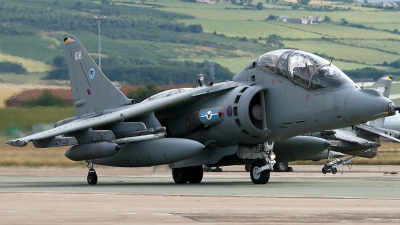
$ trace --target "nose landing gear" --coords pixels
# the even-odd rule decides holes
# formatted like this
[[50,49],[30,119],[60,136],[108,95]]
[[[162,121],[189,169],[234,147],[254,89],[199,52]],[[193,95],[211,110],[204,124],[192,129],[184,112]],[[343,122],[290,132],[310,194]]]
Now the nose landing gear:
[[266,142],[261,146],[260,146],[264,156],[264,159],[259,159],[253,162],[250,169],[250,175],[251,179],[254,184],[266,184],[269,180],[270,176],[270,172],[273,170],[273,166],[274,166],[276,162],[275,159],[275,155],[273,152],[274,141],[270,144]]

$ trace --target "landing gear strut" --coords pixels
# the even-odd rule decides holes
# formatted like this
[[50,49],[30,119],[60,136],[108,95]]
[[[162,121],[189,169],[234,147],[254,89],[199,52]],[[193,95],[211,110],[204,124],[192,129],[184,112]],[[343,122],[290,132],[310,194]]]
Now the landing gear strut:
[[262,145],[260,145],[260,149],[263,153],[264,159],[259,159],[253,162],[250,169],[250,175],[251,179],[254,184],[266,184],[269,180],[270,176],[270,172],[273,170],[273,166],[274,166],[276,162],[275,159],[275,154],[273,153],[273,149],[274,143],[268,143],[266,142]]
[[328,157],[327,162],[322,169],[322,173],[324,174],[332,172],[332,174],[336,174],[338,170],[337,167],[341,165],[345,165],[353,161],[355,157],[355,156],[348,158],[332,160],[331,162],[332,157],[330,157],[330,150],[328,150]]
[[172,173],[175,183],[179,184],[183,184],[188,182],[191,183],[199,183],[202,181],[203,175],[203,168],[200,164],[200,166],[189,167],[177,168],[172,169]]
[[95,185],[97,182],[97,176],[96,172],[93,167],[93,163],[88,163],[87,167],[88,167],[89,170],[87,178],[87,181],[89,185]]

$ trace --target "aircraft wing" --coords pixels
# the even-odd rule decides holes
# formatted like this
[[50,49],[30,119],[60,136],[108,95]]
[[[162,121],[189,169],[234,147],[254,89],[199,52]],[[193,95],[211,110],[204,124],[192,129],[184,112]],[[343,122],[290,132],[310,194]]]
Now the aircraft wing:
[[28,142],[49,138],[68,133],[82,131],[94,127],[102,126],[133,118],[142,116],[152,112],[161,111],[167,109],[177,109],[184,104],[190,104],[196,101],[200,97],[206,95],[216,95],[230,90],[238,86],[238,83],[234,82],[225,82],[212,86],[208,86],[194,89],[190,91],[181,93],[147,102],[140,103],[126,107],[120,110],[106,114],[100,114],[99,116],[81,119],[48,130],[24,137],[6,142],[9,145],[21,147],[26,146]]
[[363,130],[377,135],[383,137],[387,138],[395,142],[399,142],[400,144],[400,140],[396,138],[391,136],[384,133],[385,132],[381,130],[378,128],[374,128],[376,127],[369,126],[365,124],[359,124],[361,125],[356,125],[357,128]]
[[335,135],[337,139],[349,142],[360,144],[367,144],[371,143],[371,141],[358,137],[352,133],[351,133],[337,129],[336,131],[335,129]]

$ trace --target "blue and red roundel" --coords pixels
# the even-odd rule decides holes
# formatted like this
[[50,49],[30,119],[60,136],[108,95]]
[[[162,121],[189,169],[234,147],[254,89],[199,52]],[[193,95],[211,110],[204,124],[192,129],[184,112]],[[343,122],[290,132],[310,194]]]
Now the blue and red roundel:
[[232,107],[230,104],[227,108],[226,112],[229,118],[230,117],[232,116]]

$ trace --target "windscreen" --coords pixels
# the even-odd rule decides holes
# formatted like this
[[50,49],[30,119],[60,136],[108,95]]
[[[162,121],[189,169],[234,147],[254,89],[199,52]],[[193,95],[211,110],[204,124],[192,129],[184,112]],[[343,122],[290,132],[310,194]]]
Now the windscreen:
[[271,71],[271,72],[275,72],[275,68],[278,60],[281,55],[288,50],[276,50],[267,53],[259,57],[257,63],[258,65]]

